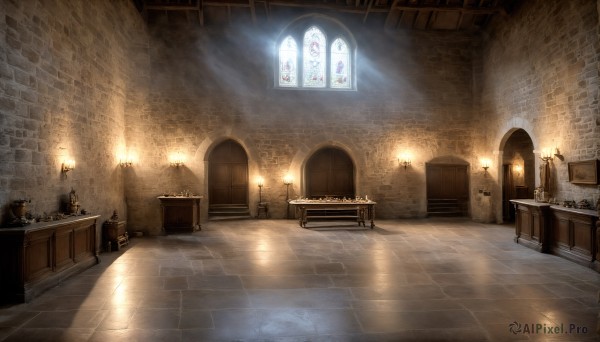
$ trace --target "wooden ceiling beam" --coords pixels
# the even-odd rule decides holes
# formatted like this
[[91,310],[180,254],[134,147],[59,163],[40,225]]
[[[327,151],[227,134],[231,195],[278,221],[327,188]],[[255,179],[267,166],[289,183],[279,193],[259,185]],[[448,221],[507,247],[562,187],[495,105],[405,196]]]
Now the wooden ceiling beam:
[[181,11],[198,10],[198,6],[175,5],[146,5],[143,9],[150,10],[171,11]]
[[363,20],[363,25],[366,22],[368,15],[370,12],[371,11],[374,0],[369,0],[367,8],[365,12]]
[[459,12],[473,14],[495,14],[497,13],[506,14],[506,10],[502,7],[478,8],[473,8],[458,6],[439,6],[441,7],[423,5],[423,6],[418,5],[410,6],[401,5],[397,5],[394,9],[402,10],[419,11],[424,11],[447,12]]
[[[292,7],[324,10],[328,10],[342,12],[346,13],[365,14],[366,10],[362,8],[358,8],[351,6],[341,5],[337,5],[325,3],[300,3],[284,1],[276,1],[269,1],[269,6]],[[370,13],[388,13],[390,8],[382,8],[374,7],[376,8],[371,8]]]
[[204,11],[203,0],[199,0],[198,5],[199,9],[198,10],[198,15],[200,26],[204,27]]
[[256,18],[256,14],[255,1],[253,0],[249,0],[249,2],[251,14],[252,21],[255,26],[257,22]]
[[[391,22],[392,18],[391,17],[394,11],[392,10],[390,10],[387,15],[384,23],[384,27],[388,28],[391,26]],[[399,0],[394,0],[391,6],[392,9],[395,8],[395,4],[396,6]],[[403,13],[402,11],[401,13]]]

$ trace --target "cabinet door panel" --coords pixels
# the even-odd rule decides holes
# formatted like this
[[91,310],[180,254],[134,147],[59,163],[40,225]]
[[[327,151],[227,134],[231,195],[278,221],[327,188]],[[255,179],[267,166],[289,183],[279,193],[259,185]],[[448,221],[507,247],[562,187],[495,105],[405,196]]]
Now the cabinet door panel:
[[577,250],[577,253],[590,257],[592,256],[593,246],[593,229],[591,220],[580,219],[575,217],[572,221],[573,233],[573,249]]
[[74,251],[74,261],[77,262],[93,254],[94,248],[90,243],[93,240],[91,235],[94,231],[89,227],[81,226],[74,229],[74,243],[73,247]]
[[532,222],[532,218],[531,211],[528,209],[524,207],[519,207],[519,212],[521,232],[521,236],[525,238],[530,239],[532,232],[531,233]]
[[53,231],[50,230],[46,231],[34,232],[28,235],[29,241],[28,251],[25,256],[25,268],[24,277],[26,282],[33,281],[44,276],[52,271],[53,264],[52,255],[53,251],[52,247],[53,243]]
[[570,249],[570,223],[568,218],[561,215],[554,215],[553,226],[554,245],[561,248],[566,249]]
[[73,255],[73,251],[72,247],[73,241],[73,231],[71,227],[61,227],[56,230],[55,241],[56,244],[55,255],[56,270],[60,270],[73,264],[74,260]]
[[192,206],[170,206],[165,209],[165,220],[170,227],[178,228],[179,227],[189,227],[192,223]]

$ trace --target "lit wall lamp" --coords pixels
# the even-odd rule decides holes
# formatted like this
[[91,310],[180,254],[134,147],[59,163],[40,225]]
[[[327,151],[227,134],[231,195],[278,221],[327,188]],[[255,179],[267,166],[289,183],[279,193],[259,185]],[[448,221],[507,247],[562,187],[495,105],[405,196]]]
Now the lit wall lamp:
[[553,160],[553,154],[551,150],[552,149],[544,148],[541,153],[540,156],[541,160],[545,162],[546,163],[552,160]]
[[262,203],[262,188],[264,185],[264,180],[263,178],[259,176],[257,179],[257,184],[259,188],[259,203]]
[[169,159],[171,167],[177,167],[184,166],[184,162],[185,162],[183,155],[179,152],[176,153],[171,155]]
[[122,159],[119,163],[119,166],[123,168],[131,167],[132,165],[132,161],[130,160],[125,160],[124,162]]
[[119,166],[123,168],[131,167],[133,163],[131,156],[127,156],[127,157],[119,159]]
[[402,154],[398,156],[398,161],[401,166],[403,166],[406,171],[407,167],[411,165],[411,156],[407,153],[402,153]]
[[486,158],[483,158],[481,161],[481,166],[484,170],[484,173],[487,173],[487,171],[491,164],[491,160]]
[[64,160],[61,167],[61,171],[66,174],[68,172],[74,169],[75,167],[75,161],[71,159],[66,159],[68,160]]

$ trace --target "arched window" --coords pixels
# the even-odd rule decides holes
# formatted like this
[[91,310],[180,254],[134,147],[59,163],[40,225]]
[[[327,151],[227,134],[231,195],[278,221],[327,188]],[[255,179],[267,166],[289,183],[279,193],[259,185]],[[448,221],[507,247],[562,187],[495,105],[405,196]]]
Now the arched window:
[[303,87],[315,87],[320,88],[325,87],[326,81],[325,73],[326,71],[326,39],[324,34],[317,27],[312,26],[304,33],[303,46]]
[[350,55],[347,43],[341,38],[336,38],[331,45],[331,65],[330,69],[331,75],[331,88],[350,88],[351,73],[350,72]]
[[[338,21],[319,15],[308,15],[298,19],[290,24],[281,34],[278,40],[275,76],[275,87],[279,88],[294,89],[347,90],[356,90],[355,67],[356,44],[349,31]],[[333,37],[332,42],[327,37]]]
[[279,50],[279,87],[297,87],[297,45],[295,41],[291,36],[287,36],[280,45]]

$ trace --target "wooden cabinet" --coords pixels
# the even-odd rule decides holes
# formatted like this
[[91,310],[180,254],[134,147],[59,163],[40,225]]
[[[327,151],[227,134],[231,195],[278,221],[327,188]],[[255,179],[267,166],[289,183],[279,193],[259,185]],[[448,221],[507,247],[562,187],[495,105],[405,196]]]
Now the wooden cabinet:
[[598,237],[596,233],[596,222],[598,219],[597,212],[590,210],[573,209],[554,206],[552,208],[552,235],[551,252],[580,264],[593,267],[597,260]]
[[103,225],[103,242],[106,247],[106,251],[119,250],[124,246],[128,245],[129,241],[129,237],[126,228],[126,221],[122,221],[108,220]]
[[548,252],[549,219],[548,215],[550,208],[550,204],[546,203],[540,203],[527,199],[522,200],[511,200],[515,207],[515,236],[514,241],[541,252]]
[[191,196],[187,197],[177,196],[160,196],[157,198],[161,201],[162,215],[162,228],[165,233],[192,232],[201,229],[200,220],[200,207],[202,196]]
[[551,253],[592,268],[600,272],[600,229],[595,225],[598,221],[598,212],[591,210],[567,208],[546,203],[539,203],[532,200],[511,200],[516,210],[516,219],[515,223],[516,231],[515,242],[519,243],[542,252]]
[[96,244],[96,225],[98,216],[92,216],[88,215],[68,218],[63,220],[40,223],[35,223],[25,227],[0,229],[0,301],[5,302],[27,302],[49,288],[57,285],[66,278],[98,263],[98,252]]

